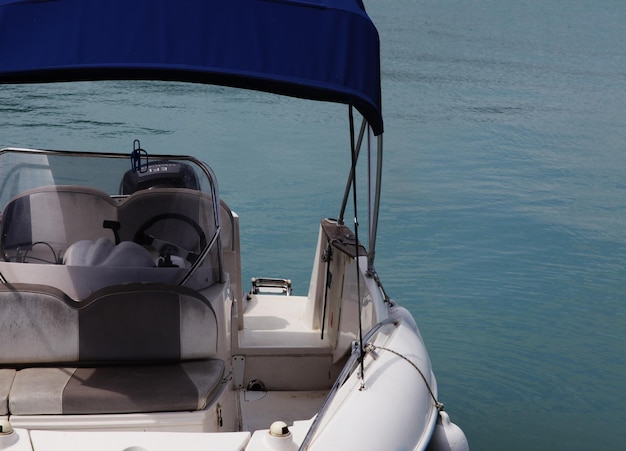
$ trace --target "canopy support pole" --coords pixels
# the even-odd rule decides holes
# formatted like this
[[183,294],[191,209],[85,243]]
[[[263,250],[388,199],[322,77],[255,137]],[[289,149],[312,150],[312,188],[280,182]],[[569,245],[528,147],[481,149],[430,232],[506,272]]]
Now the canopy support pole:
[[[358,327],[359,333],[358,337],[360,350],[363,350],[362,304],[360,285],[360,275],[361,271],[359,262],[360,258],[359,251],[359,236],[358,232],[359,228],[357,208],[356,170],[357,158],[364,130],[365,120],[362,124],[358,147],[355,145],[354,134],[354,127],[353,108],[350,104],[349,111],[350,141],[352,165],[350,177],[352,184],[352,190],[354,221],[355,247],[356,279],[357,298],[358,310]],[[361,389],[365,389],[364,360],[364,353],[361,352],[359,364],[360,364],[359,375],[361,382]]]
[[[344,223],[344,217],[349,197],[350,191],[354,185],[356,169],[356,164],[358,160],[366,129],[368,130],[369,181],[370,203],[369,201],[368,246],[368,265],[367,274],[373,276],[375,273],[374,265],[375,253],[375,247],[377,234],[381,194],[382,182],[383,142],[382,134],[376,137],[372,137],[372,132],[366,120],[363,118],[356,145],[351,148],[354,156],[349,174],[339,215],[337,222],[342,226]],[[377,148],[376,152],[375,173],[372,172],[373,160],[371,153],[371,141],[375,139]],[[350,137],[352,144],[354,141],[353,119],[350,115],[351,133]],[[374,188],[372,193],[372,183]]]
[[[374,275],[375,273],[374,265],[375,253],[375,248],[378,224],[381,193],[382,181],[383,144],[383,139],[382,134],[377,137],[377,151],[376,164],[375,187],[373,203],[370,203],[369,222],[368,255],[368,275]],[[371,182],[371,175],[370,177],[370,184]]]
[[[355,175],[356,167],[356,163],[358,159],[367,123],[365,119],[363,119],[360,130],[358,138],[357,143],[354,149],[351,149],[351,152],[355,153],[352,163],[349,176],[347,181],[341,208],[340,213],[338,219],[338,223],[343,226],[344,222],[344,216],[349,196],[350,190],[352,186]],[[350,120],[351,133],[350,138],[353,143],[354,136],[353,123],[351,118]]]

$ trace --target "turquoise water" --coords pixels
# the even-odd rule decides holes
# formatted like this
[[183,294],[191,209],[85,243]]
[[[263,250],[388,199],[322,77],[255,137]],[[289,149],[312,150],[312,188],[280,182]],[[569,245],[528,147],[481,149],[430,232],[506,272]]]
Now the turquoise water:
[[[383,203],[377,247],[377,269],[389,294],[411,310],[422,329],[440,385],[440,396],[453,420],[463,427],[474,450],[624,450],[626,407],[626,179],[626,50],[626,3],[620,0],[370,1],[366,4],[381,33],[386,158]],[[134,138],[152,153],[181,151],[202,157],[215,168],[223,197],[242,217],[244,280],[254,275],[291,277],[297,294],[306,293],[320,217],[337,215],[349,166],[346,108],[212,87],[140,82],[0,87],[0,145],[131,151]]]

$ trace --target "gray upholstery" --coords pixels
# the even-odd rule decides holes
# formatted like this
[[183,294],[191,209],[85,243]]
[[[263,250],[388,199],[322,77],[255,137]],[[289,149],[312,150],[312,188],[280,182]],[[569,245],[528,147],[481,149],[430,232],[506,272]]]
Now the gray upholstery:
[[159,284],[129,284],[100,290],[80,304],[79,321],[80,338],[79,347],[80,360],[87,362],[92,361],[135,362],[174,361],[214,357],[217,349],[218,323],[213,309],[207,300],[194,291],[186,288]]
[[54,368],[42,368],[28,368],[18,371],[15,377],[9,396],[9,412],[14,415],[25,414],[57,414],[62,413],[62,401],[63,389],[72,376],[75,369],[66,367]]
[[[180,188],[156,188],[137,192],[123,199],[115,199],[103,192],[89,187],[68,185],[42,187],[22,193],[7,204],[4,210],[0,245],[12,261],[19,261],[56,263],[70,246],[80,241],[95,242],[104,237],[114,243],[135,241],[138,230],[155,218],[161,218],[149,228],[149,232],[155,234],[158,238],[181,246],[185,249],[200,253],[199,235],[189,223],[196,224],[204,230],[206,239],[210,239],[216,229],[214,217],[214,204],[211,196],[200,191]],[[70,264],[94,264],[73,256],[75,252],[70,249]],[[119,228],[119,233],[115,233],[111,227]],[[142,260],[140,267],[146,264]]]
[[197,224],[205,231],[208,240],[216,228],[213,222],[213,203],[210,196],[200,191],[176,188],[154,188],[154,189],[138,191],[125,199],[118,208],[118,219],[121,225],[120,232],[121,241],[133,241],[138,230],[149,221],[166,213],[171,216],[156,222],[150,227],[149,231],[159,237],[182,246],[188,250],[200,252],[198,235],[190,225],[179,219],[174,219],[172,215],[180,215]]
[[0,365],[14,365],[73,362],[135,362],[174,361],[214,357],[217,348],[217,319],[210,303],[195,291],[182,287],[159,284],[130,284],[106,288],[95,293],[80,304],[68,298],[60,291],[44,286],[18,284],[13,286],[0,285],[0,341],[3,345],[3,351],[0,355]]
[[[132,283],[101,288],[77,303],[57,288],[30,284],[0,284],[0,387],[0,414],[83,414],[195,410],[204,408],[223,375],[224,361],[214,359],[218,344],[218,322],[211,304],[195,291],[188,288],[157,283]],[[210,238],[215,230],[212,196],[194,190],[159,188],[138,192],[124,199],[114,199],[99,190],[76,186],[51,186],[25,192],[11,201],[4,210],[0,243],[10,262],[36,262],[59,263],[65,251],[67,265],[132,265],[138,268],[119,268],[122,272],[152,266],[152,256],[133,252],[139,245],[132,243],[141,227],[153,218],[163,218],[151,225],[149,233],[194,252],[200,252],[198,233],[194,229],[197,223]],[[206,270],[195,272],[204,287],[220,279],[216,250],[205,260]],[[122,241],[113,249],[111,243]]]
[[[81,240],[95,240],[101,237],[115,239],[112,231],[103,227],[104,221],[114,221],[117,217],[117,211],[114,201],[105,193],[89,187],[63,186],[47,186],[24,192],[8,203],[3,214],[6,219],[3,224],[2,247],[6,249],[22,248],[26,250],[31,262],[40,259],[49,262],[58,257],[55,253],[67,248],[71,243]],[[35,243],[45,243],[51,247],[44,245],[35,246]]]
[[105,366],[86,368],[28,368],[17,372],[10,397],[9,406],[11,413],[15,415],[56,414],[95,414],[173,411],[192,411],[204,408],[211,393],[221,382],[224,370],[224,362],[216,359],[161,365]]
[[13,290],[5,285],[0,285],[0,341],[2,348],[0,355],[0,364],[35,364],[39,363],[77,361],[78,357],[78,311],[73,301],[66,297],[59,291],[44,287],[39,288],[34,286],[27,290]]
[[14,378],[16,373],[15,369],[6,368],[8,369],[0,369],[0,416],[4,416],[8,414],[8,400],[9,394],[12,384]]
[[221,380],[224,368],[223,361],[215,359],[218,335],[216,316],[209,302],[195,291],[181,287],[161,284],[129,284],[102,289],[80,303],[71,300],[60,291],[43,286],[28,285],[0,286],[0,340],[4,350],[0,355],[0,378],[0,415],[6,414],[7,396],[10,414],[68,414],[146,412],[202,409]]
[[79,354],[82,361],[176,361],[180,359],[180,310],[179,295],[175,292],[164,292],[141,290],[129,291],[125,290],[112,292],[88,301],[80,308],[79,323],[80,335]]

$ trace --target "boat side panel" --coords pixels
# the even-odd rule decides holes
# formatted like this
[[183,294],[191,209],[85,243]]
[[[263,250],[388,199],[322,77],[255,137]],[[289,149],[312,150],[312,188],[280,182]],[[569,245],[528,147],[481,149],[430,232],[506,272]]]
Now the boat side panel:
[[[437,409],[428,389],[419,373],[412,364],[395,354],[382,349],[377,349],[377,359],[366,357],[364,388],[355,371],[341,388],[333,400],[320,428],[309,449],[314,450],[342,449],[422,449],[429,439],[437,418]],[[424,345],[412,327],[401,320],[389,336],[381,335],[376,341],[377,346],[388,348],[411,360],[423,372],[436,397],[436,385],[427,353]],[[358,430],[359,434],[353,434]]]

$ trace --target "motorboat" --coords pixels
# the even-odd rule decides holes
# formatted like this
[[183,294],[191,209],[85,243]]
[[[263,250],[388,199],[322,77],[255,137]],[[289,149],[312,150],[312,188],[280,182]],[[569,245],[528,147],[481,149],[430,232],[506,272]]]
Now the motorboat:
[[[7,147],[0,154],[0,450],[236,450],[469,450],[465,436],[444,411],[426,347],[411,313],[387,295],[374,264],[381,187],[383,127],[378,33],[360,0],[58,0],[52,1],[0,0],[0,84],[125,80],[149,80],[220,85],[346,105],[350,147],[346,152],[350,168],[340,210],[321,220],[307,295],[293,295],[290,278],[256,277],[243,284],[240,233],[246,234],[246,220],[220,194],[212,166],[191,155],[147,150],[135,139],[131,151],[50,150]],[[357,161],[369,159],[367,228],[360,230],[357,212]]]

